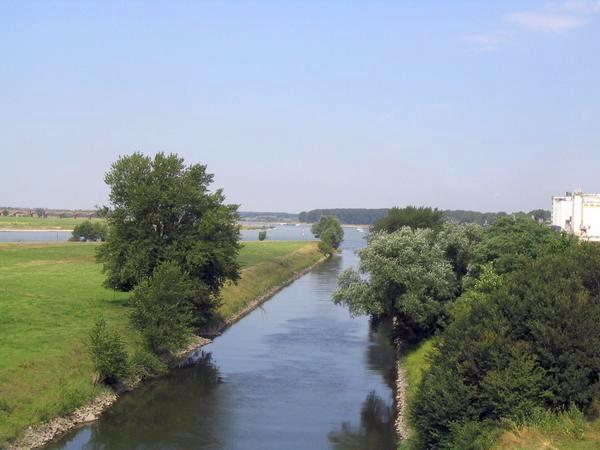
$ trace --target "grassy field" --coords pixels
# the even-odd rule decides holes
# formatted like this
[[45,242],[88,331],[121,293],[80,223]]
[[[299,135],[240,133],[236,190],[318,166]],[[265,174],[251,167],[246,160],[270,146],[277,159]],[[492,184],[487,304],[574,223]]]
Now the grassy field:
[[[54,244],[0,244],[0,445],[30,424],[69,412],[100,393],[101,387],[93,383],[93,370],[85,345],[86,338],[96,318],[102,315],[111,327],[120,331],[132,352],[139,344],[137,336],[128,328],[128,315],[127,294],[115,292],[102,287],[103,276],[94,256],[96,244],[74,243]],[[293,273],[312,264],[320,259],[315,243],[263,241],[245,243],[240,255],[240,261],[243,267],[242,278],[237,285],[225,287],[220,313],[225,317],[236,313],[250,301],[291,277]]]
[[[62,219],[54,217],[47,218],[31,217],[16,217],[0,216],[0,229],[11,230],[71,230],[78,224],[89,219],[81,218],[76,219],[70,218],[66,218]],[[100,221],[104,219],[95,218],[91,221]]]

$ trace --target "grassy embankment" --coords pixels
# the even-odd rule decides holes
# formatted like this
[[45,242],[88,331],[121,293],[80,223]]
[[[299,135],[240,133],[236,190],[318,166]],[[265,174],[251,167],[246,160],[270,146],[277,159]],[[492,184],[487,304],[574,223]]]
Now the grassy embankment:
[[[18,217],[0,216],[0,230],[53,230],[71,230],[78,224],[89,219],[84,218],[65,218],[61,219],[56,217],[43,218],[35,217]],[[92,221],[102,221],[103,219],[94,218]]]
[[[578,411],[574,410],[558,414],[547,412],[542,412],[530,419],[528,426],[518,426],[505,423],[506,430],[502,432],[493,449],[498,450],[510,449],[519,450],[549,450],[553,449],[568,450],[590,450],[600,448],[600,418],[591,421]],[[410,409],[424,371],[428,366],[427,356],[433,347],[433,339],[428,339],[406,353],[401,362],[406,373],[408,385],[407,400]],[[410,439],[400,445],[399,450],[411,450],[416,448],[416,435],[409,416],[408,423],[411,427],[412,434]]]
[[[82,405],[100,393],[103,388],[93,383],[93,369],[85,344],[89,332],[96,318],[102,315],[111,327],[121,332],[131,353],[140,345],[139,337],[128,327],[128,313],[127,294],[112,291],[102,287],[103,275],[94,257],[96,244],[74,243],[55,244],[0,244],[0,445],[31,424],[64,414]],[[226,318],[236,313],[252,300],[293,277],[295,273],[317,262],[320,258],[315,242],[246,242],[240,254],[240,262],[243,268],[242,278],[236,286],[227,286],[223,292],[223,303],[219,312]]]

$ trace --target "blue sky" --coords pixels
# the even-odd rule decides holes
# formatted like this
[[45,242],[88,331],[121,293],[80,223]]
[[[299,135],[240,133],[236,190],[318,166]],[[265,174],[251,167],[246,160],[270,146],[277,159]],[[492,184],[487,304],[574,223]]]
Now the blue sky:
[[576,188],[600,192],[600,0],[498,1],[265,1],[171,2],[0,2],[0,205],[87,207],[107,202],[103,175],[119,154],[162,151],[179,153],[191,162],[203,162],[216,175],[215,187],[223,187],[230,202],[240,203],[243,209],[296,211],[321,207],[382,207],[411,204],[457,209],[514,210],[550,207],[550,196]]

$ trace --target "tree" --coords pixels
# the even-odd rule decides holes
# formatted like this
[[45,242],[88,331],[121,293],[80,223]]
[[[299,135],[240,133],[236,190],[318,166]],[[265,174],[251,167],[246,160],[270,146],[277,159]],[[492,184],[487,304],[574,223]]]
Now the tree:
[[107,237],[108,232],[108,228],[106,224],[101,222],[93,222],[88,220],[76,225],[73,231],[71,240],[76,241],[105,241]]
[[157,268],[166,261],[173,261],[193,282],[193,294],[189,299],[194,315],[195,325],[200,326],[209,320],[218,303],[220,289],[227,280],[237,281],[241,273],[237,257],[240,248],[237,206],[224,204],[225,197],[221,189],[210,193],[209,188],[214,176],[206,172],[206,166],[198,164],[185,165],[183,159],[174,154],[157,153],[154,159],[138,153],[119,158],[112,166],[104,179],[110,188],[110,212],[107,219],[109,230],[107,241],[98,249],[98,260],[103,263],[107,287],[127,291],[132,289],[146,279],[152,276]]
[[10,214],[9,210],[6,208],[5,207],[2,211],[2,215],[6,217],[7,216]]
[[358,270],[348,269],[341,274],[338,280],[338,288],[334,295],[334,302],[345,304],[353,314],[369,314],[375,317],[395,318],[398,325],[397,331],[402,339],[408,342],[414,342],[433,333],[445,312],[445,304],[456,296],[457,282],[450,263],[446,258],[444,249],[436,239],[434,231],[430,229],[415,229],[405,227],[391,233],[380,232],[369,235],[367,247],[359,251],[360,262]]
[[383,231],[388,232],[392,232],[397,231],[406,226],[410,227],[414,229],[423,228],[439,229],[444,221],[444,212],[427,207],[419,207],[409,206],[405,208],[399,208],[395,207],[390,209],[386,216],[376,222],[372,227],[373,232]]
[[267,237],[267,232],[265,230],[261,230],[260,232],[259,230],[258,237],[259,241],[264,241]]
[[555,254],[563,252],[576,242],[576,238],[564,235],[553,230],[546,226],[525,218],[514,219],[510,217],[498,219],[482,236],[481,242],[473,249],[473,267],[470,275],[477,277],[483,265],[491,263],[494,269],[500,274],[508,273],[523,267],[530,259],[534,259],[547,254]]
[[181,271],[177,264],[171,261],[166,261],[157,267],[152,277],[144,280],[134,289],[131,298],[131,302],[134,308],[131,316],[134,327],[140,331],[151,350],[158,354],[173,353],[186,344],[192,333],[192,322],[191,307],[195,289],[193,280]]
[[45,217],[45,210],[42,208],[37,208],[36,207],[35,212],[38,218],[40,218]]
[[318,222],[311,227],[311,231],[316,237],[320,239],[319,246],[319,250],[325,255],[330,256],[336,251],[343,240],[344,232],[339,219],[333,216],[322,216]]
[[453,312],[453,322],[443,331],[417,394],[413,414],[425,448],[437,448],[453,437],[453,424],[497,422],[503,418],[522,419],[539,407],[562,410],[574,405],[584,410],[600,397],[600,246],[592,243],[582,243],[566,249],[562,254],[546,254],[536,259],[529,259],[523,266],[501,277],[487,268],[477,285],[463,295],[469,301],[458,301]]

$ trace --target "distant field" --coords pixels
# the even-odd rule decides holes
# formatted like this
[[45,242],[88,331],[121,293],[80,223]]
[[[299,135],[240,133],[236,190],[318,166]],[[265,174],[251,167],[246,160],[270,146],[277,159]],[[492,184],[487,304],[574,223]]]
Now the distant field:
[[[0,244],[0,446],[26,426],[68,412],[97,395],[102,388],[92,383],[92,366],[84,343],[96,318],[102,314],[108,323],[122,333],[130,350],[134,350],[139,343],[137,335],[128,328],[128,315],[127,294],[112,291],[102,287],[103,276],[94,256],[96,244],[74,243],[54,244]],[[237,312],[253,299],[291,277],[295,271],[299,271],[320,259],[315,243],[265,241],[261,242],[246,242],[240,254],[240,262],[244,268],[242,279],[235,285],[225,287],[220,313],[226,317]]]
[[[62,219],[54,217],[49,218],[29,217],[18,217],[0,216],[0,229],[23,230],[71,230],[78,224],[89,219],[83,218],[74,219],[72,218],[66,218]],[[104,219],[95,218],[91,221],[100,221]]]

